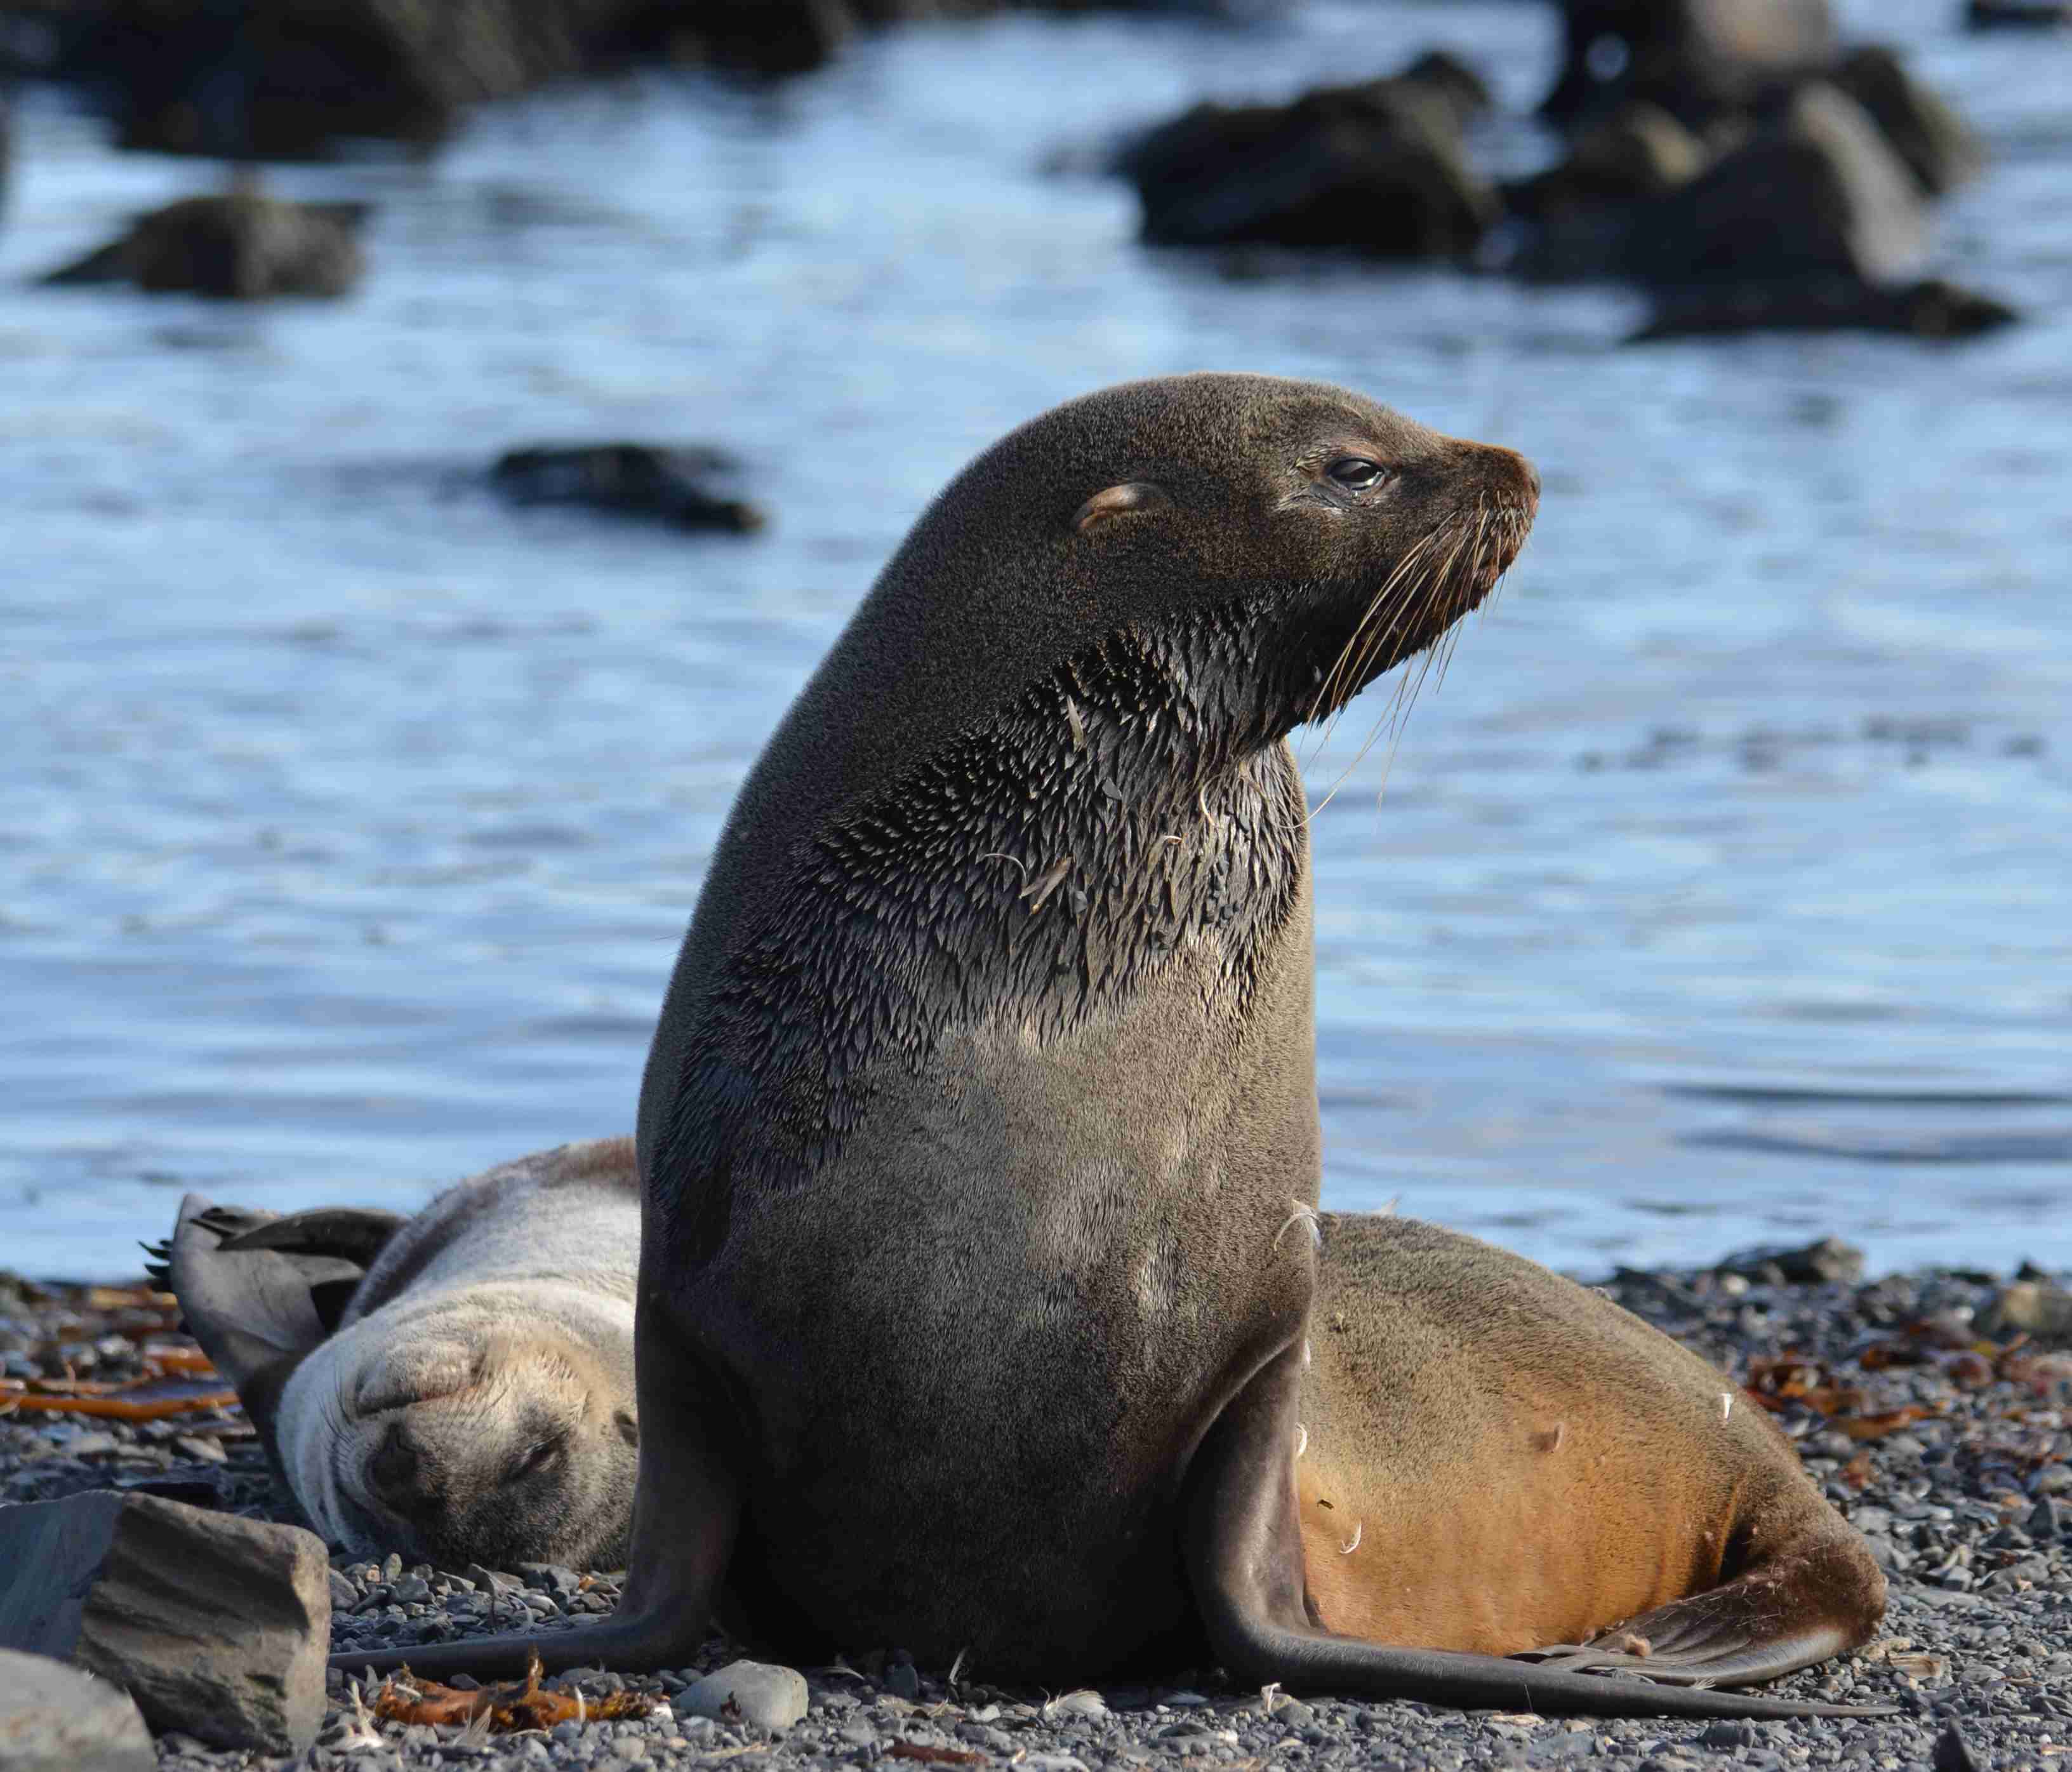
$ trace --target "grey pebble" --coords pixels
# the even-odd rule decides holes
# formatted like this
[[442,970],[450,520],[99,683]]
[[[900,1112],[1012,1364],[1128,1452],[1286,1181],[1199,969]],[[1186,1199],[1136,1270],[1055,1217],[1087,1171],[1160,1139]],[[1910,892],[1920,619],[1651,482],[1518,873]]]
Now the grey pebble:
[[739,1721],[774,1733],[787,1730],[805,1716],[810,1697],[804,1675],[788,1667],[744,1660],[732,1663],[686,1688],[674,1702],[679,1712],[725,1721]]

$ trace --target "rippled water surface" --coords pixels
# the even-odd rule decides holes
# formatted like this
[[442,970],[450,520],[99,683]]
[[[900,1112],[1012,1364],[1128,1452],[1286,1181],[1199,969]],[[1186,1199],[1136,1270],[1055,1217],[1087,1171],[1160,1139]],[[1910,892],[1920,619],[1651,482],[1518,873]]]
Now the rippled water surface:
[[[1320,1050],[1330,1203],[1401,1206],[1584,1269],[1839,1229],[1884,1263],[2072,1259],[2072,40],[1961,37],[1954,0],[1856,6],[1984,131],[1996,163],[1940,216],[1946,265],[2029,310],[2028,326],[1960,351],[1856,337],[1618,348],[1629,298],[1341,265],[1202,261],[1140,249],[1129,193],[1083,171],[1092,146],[1201,95],[1282,94],[1449,43],[1493,72],[1514,115],[1477,144],[1488,163],[1526,167],[1548,150],[1520,120],[1552,72],[1552,7],[1324,2],[1258,30],[1030,19],[890,36],[773,98],[656,77],[491,111],[436,163],[300,170],[283,189],[376,199],[370,279],[354,301],[247,315],[23,282],[209,170],[105,149],[98,126],[44,100],[27,109],[13,208],[0,231],[0,1264],[47,1273],[126,1271],[187,1187],[286,1207],[339,1197],[412,1204],[438,1182],[542,1144],[628,1128],[651,1020],[720,820],[761,741],[921,504],[972,452],[1036,409],[1114,379],[1210,366],[1322,376],[1536,458],[1548,494],[1528,554],[1392,748],[1380,689],[1305,755],[1317,817]],[[774,524],[755,540],[710,541],[493,504],[473,476],[515,442],[623,434],[717,438],[745,454]]]

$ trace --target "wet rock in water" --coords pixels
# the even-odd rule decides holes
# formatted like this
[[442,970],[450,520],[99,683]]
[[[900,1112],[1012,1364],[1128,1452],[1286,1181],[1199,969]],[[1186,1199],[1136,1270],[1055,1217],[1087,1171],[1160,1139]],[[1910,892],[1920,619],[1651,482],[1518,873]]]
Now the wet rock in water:
[[1928,195],[1942,195],[1976,175],[1984,165],[1984,146],[1951,105],[1910,74],[1895,51],[1881,44],[1866,44],[1852,50],[1836,65],[1828,78],[1863,108]]
[[10,1772],[153,1772],[156,1760],[151,1738],[135,1703],[120,1688],[61,1661],[0,1649],[0,1766]]
[[2018,322],[2019,312],[1994,298],[1937,278],[1882,287],[1846,275],[1671,291],[1659,298],[1649,320],[1626,342],[1638,343],[1768,331],[1807,332],[1857,331],[1894,333],[1929,340],[1953,341],[1980,336]]
[[322,1719],[330,1617],[329,1569],[322,1542],[305,1530],[194,1509],[152,1497],[95,1491],[54,1502],[0,1508],[0,1646],[67,1659],[128,1691],[155,1733],[177,1730],[219,1747],[288,1754],[308,1747]]
[[1395,258],[1452,258],[1472,250],[1497,214],[1494,190],[1468,163],[1462,137],[1466,121],[1486,103],[1486,90],[1473,72],[1449,57],[1426,56],[1400,76],[1357,85],[1319,88],[1285,106],[1200,105],[1140,138],[1119,158],[1117,170],[1136,185],[1143,209],[1142,236],[1152,244],[1198,245],[1252,243],[1355,249]]
[[759,507],[732,495],[731,483],[740,475],[739,463],[723,451],[709,446],[621,443],[532,446],[506,452],[491,469],[491,484],[516,504],[578,505],[614,513],[652,518],[686,528],[750,532],[766,521]]
[[1565,0],[1565,64],[1540,109],[1543,113],[1565,126],[1636,98],[1659,105],[1693,126],[1747,107],[1830,63],[1840,47],[1828,0]]
[[1971,0],[1966,12],[1966,24],[1973,30],[2005,28],[2052,28],[2072,27],[2072,0]]
[[802,1675],[789,1667],[743,1660],[731,1663],[695,1682],[676,1697],[674,1707],[680,1714],[709,1717],[722,1722],[743,1722],[775,1733],[789,1729],[806,1716],[809,1688]]
[[[708,61],[734,71],[775,78],[810,71],[832,60],[853,34],[865,9],[853,10],[842,0],[700,0],[698,3],[667,11],[669,59],[679,62]],[[889,23],[924,9],[882,1],[868,22]]]
[[150,293],[191,293],[223,299],[256,300],[284,295],[335,298],[347,293],[359,281],[364,266],[356,236],[370,209],[362,204],[299,204],[274,199],[249,188],[212,196],[185,199],[138,218],[121,238],[41,279],[46,285],[72,286],[129,282]]
[[1831,1235],[1802,1247],[1765,1246],[1738,1252],[1723,1258],[1714,1270],[1717,1273],[1735,1275],[1757,1283],[1800,1285],[1834,1284],[1856,1285],[1864,1277],[1864,1260],[1862,1251]]
[[342,139],[374,137],[430,146],[448,134],[467,105],[512,95],[637,53],[647,20],[661,10],[648,0],[105,0],[66,12],[47,72],[88,87],[114,112],[123,145],[169,152],[273,158],[319,157]]
[[1577,134],[1564,162],[1505,189],[1506,203],[1515,214],[1544,222],[1603,208],[1618,208],[1678,188],[1698,176],[1713,156],[1706,143],[1671,113],[1652,104],[1634,101],[1604,117]]
[[1783,116],[1691,182],[1635,212],[1623,259],[1627,275],[1659,286],[1729,283],[1753,285],[1840,273],[1873,285],[1901,281],[1918,269],[1927,239],[1924,205],[1910,174],[1861,107],[1832,84],[1812,82],[1795,93]]
[[2054,1345],[2072,1343],[2072,1292],[2044,1281],[2025,1281],[2011,1284],[2002,1289],[1986,1314],[1981,1326],[1992,1334],[2025,1333],[2040,1342]]

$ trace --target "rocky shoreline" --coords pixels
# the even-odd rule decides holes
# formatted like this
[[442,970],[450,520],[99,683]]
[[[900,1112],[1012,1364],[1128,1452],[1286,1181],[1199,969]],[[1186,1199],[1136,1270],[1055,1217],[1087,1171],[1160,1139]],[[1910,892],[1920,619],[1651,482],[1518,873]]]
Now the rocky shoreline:
[[[918,1668],[894,1645],[804,1670],[804,1714],[775,1729],[796,1711],[797,1684],[777,1673],[697,1684],[746,1653],[716,1637],[696,1663],[650,1678],[565,1675],[546,1687],[582,1695],[582,1715],[521,1733],[381,1716],[411,1704],[334,1676],[316,1745],[291,1759],[212,1750],[178,1732],[158,1738],[160,1767],[392,1767],[697,1766],[739,1758],[777,1768],[902,1760],[938,1766],[1092,1772],[1186,1760],[1233,1769],[1545,1766],[1588,1760],[1612,1772],[1731,1762],[1755,1766],[2054,1766],[2072,1749],[2072,1300],[2045,1275],[1928,1272],[1860,1281],[1845,1252],[1832,1244],[1782,1260],[1756,1257],[1705,1270],[1619,1273],[1605,1287],[1621,1303],[1724,1364],[1784,1425],[1832,1499],[1871,1540],[1893,1584],[1885,1630],[1869,1650],[1773,1688],[1810,1699],[1897,1704],[1895,1718],[1764,1723],[1585,1722],[1229,1690],[1211,1668],[1176,1671],[1171,1684],[1055,1694],[990,1687],[981,1669]],[[169,1301],[142,1288],[42,1287],[0,1280],[0,1505],[115,1487],[265,1519],[293,1519],[247,1422],[221,1406],[140,1421],[59,1413],[27,1401],[51,1379],[122,1384],[158,1362],[177,1385],[179,1338]],[[334,1645],[413,1644],[505,1627],[520,1616],[574,1628],[615,1603],[616,1581],[556,1568],[450,1572],[336,1557],[331,1564]],[[600,1700],[634,1692],[656,1700],[647,1716],[596,1716]]]

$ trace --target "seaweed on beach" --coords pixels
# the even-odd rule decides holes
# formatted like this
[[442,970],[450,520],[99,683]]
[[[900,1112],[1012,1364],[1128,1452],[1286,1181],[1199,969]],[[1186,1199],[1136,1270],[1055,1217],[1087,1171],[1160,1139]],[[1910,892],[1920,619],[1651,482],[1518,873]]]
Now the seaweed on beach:
[[549,1729],[565,1721],[586,1722],[646,1718],[655,1708],[655,1699],[648,1693],[627,1690],[587,1700],[579,1690],[546,1690],[541,1684],[542,1665],[536,1653],[523,1682],[471,1690],[414,1679],[407,1666],[384,1681],[372,1700],[372,1713],[380,1720],[430,1725],[476,1725],[495,1734]]

